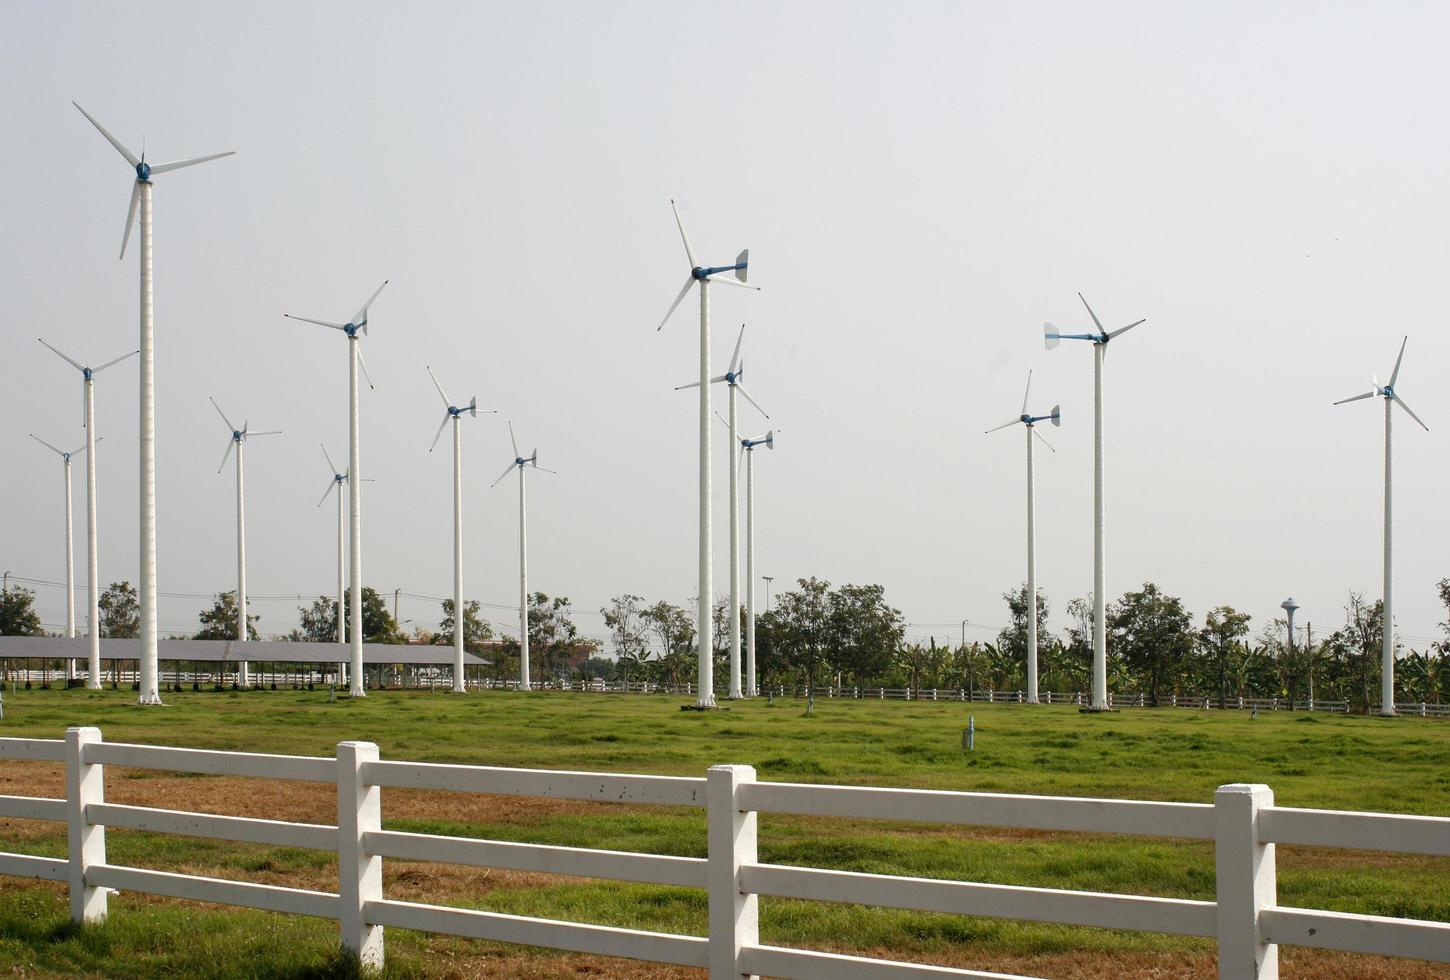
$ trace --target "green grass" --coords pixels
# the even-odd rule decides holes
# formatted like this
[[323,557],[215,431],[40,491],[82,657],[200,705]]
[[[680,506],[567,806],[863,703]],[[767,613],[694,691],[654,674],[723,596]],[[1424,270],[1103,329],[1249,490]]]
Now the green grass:
[[[344,738],[377,741],[383,758],[700,776],[712,763],[751,763],[761,779],[1206,802],[1223,782],[1265,782],[1282,805],[1430,814],[1450,814],[1450,725],[1440,721],[1278,713],[1200,712],[1170,709],[1084,716],[1071,707],[975,705],[976,751],[960,749],[969,708],[959,703],[818,700],[809,718],[800,702],[747,702],[713,713],[681,712],[677,697],[379,692],[362,701],[329,701],[326,692],[179,693],[163,708],[138,708],[131,692],[8,691],[0,734],[57,738],[69,724],[98,725],[107,740],[326,756]],[[1212,849],[1207,843],[1051,834],[1015,835],[945,827],[766,815],[761,818],[761,860],[868,872],[1211,899],[1214,891]],[[52,890],[0,888],[0,969],[67,975],[342,976],[334,925],[325,922],[121,899],[106,929],[72,931]],[[768,900],[762,902],[762,936],[769,942],[843,948],[885,948],[925,957],[967,942],[1009,957],[1073,950],[1164,952],[1205,949],[1201,941],[820,903]],[[1284,850],[1280,854],[1279,895],[1284,904],[1450,921],[1449,860]],[[449,819],[390,819],[384,794],[384,826],[412,831],[703,857],[703,812],[665,808],[595,806],[481,822]],[[455,905],[703,935],[705,895],[697,890],[551,879],[546,885],[501,884],[446,896]],[[149,866],[184,864],[239,878],[257,872],[331,874],[331,857],[311,852],[112,831],[107,842],[111,861]],[[434,973],[440,955],[474,955],[498,948],[399,933],[389,940],[390,974]],[[196,957],[188,938],[200,934],[219,949],[246,949],[253,966],[223,966],[224,956]],[[64,854],[64,828],[25,845],[31,853]]]

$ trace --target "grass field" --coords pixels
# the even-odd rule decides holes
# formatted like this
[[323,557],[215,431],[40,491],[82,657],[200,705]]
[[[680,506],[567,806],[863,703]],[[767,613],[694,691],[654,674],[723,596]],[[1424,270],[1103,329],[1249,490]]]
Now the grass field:
[[[58,738],[68,724],[97,724],[107,740],[329,756],[340,739],[375,740],[384,758],[699,776],[716,763],[751,763],[762,779],[1206,802],[1226,782],[1266,782],[1282,805],[1450,814],[1450,724],[1434,720],[1160,710],[1086,716],[1069,707],[975,705],[976,751],[961,751],[966,704],[819,700],[808,718],[801,702],[745,702],[715,713],[680,712],[678,697],[377,692],[363,701],[329,700],[326,692],[179,693],[164,708],[139,709],[131,692],[8,691],[0,734]],[[113,899],[111,923],[95,931],[70,928],[61,889],[7,879],[0,888],[0,970],[28,976],[341,976],[335,924],[130,895]],[[1211,847],[1201,843],[769,816],[761,817],[762,861],[874,872],[1211,899],[1215,888]],[[886,910],[854,905],[762,900],[762,939],[771,943],[887,953],[897,957],[1055,977],[1215,975],[1211,943],[1178,938]],[[703,812],[385,790],[384,826],[414,831],[697,856],[706,849]],[[702,891],[390,861],[385,886],[392,897],[703,935],[707,903]],[[1450,921],[1450,860],[1281,846],[1279,892],[1283,904]],[[106,788],[111,801],[316,822],[335,822],[335,794],[327,787],[113,769]],[[335,891],[335,860],[317,852],[111,831],[107,849],[114,862]],[[687,971],[389,931],[389,974],[396,976],[687,976]],[[1285,950],[1284,976],[1448,976],[1450,971],[1427,964]],[[0,820],[0,849],[64,855],[66,833],[61,825]],[[0,793],[63,795],[58,766],[9,763],[0,768]]]

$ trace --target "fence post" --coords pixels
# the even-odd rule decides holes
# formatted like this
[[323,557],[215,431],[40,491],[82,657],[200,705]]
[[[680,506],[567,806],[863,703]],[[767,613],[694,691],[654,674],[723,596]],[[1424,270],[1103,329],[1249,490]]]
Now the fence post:
[[742,946],[758,944],[758,896],[742,892],[740,878],[741,864],[757,862],[757,814],[740,808],[740,786],[755,781],[756,771],[752,766],[718,765],[708,769],[706,793],[708,865],[707,869],[709,938],[708,961],[711,980],[750,977],[740,966]]
[[364,968],[379,969],[383,966],[383,926],[367,923],[365,911],[366,902],[382,899],[382,856],[368,854],[364,845],[364,834],[380,830],[380,787],[363,782],[363,764],[379,759],[378,747],[371,742],[345,741],[337,745],[340,925],[343,947],[358,957]]
[[104,803],[104,782],[103,767],[98,764],[87,764],[84,759],[85,746],[102,742],[101,730],[95,727],[70,727],[65,732],[65,769],[68,834],[68,864],[71,919],[78,923],[100,923],[105,921],[107,913],[107,893],[105,888],[88,885],[85,880],[88,869],[94,865],[104,865],[106,861],[104,825],[88,823],[86,812],[88,803]]
[[1218,960],[1220,980],[1275,980],[1278,976],[1278,947],[1262,940],[1259,925],[1260,909],[1277,903],[1275,845],[1260,841],[1259,814],[1264,807],[1273,807],[1273,791],[1261,784],[1229,784],[1216,789],[1214,804]]

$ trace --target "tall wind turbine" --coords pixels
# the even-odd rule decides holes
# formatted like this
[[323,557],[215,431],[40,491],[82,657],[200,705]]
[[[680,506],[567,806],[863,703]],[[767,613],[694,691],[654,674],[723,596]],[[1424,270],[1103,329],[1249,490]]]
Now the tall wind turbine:
[[464,624],[463,575],[462,498],[461,462],[461,420],[465,414],[475,418],[478,413],[475,396],[466,406],[455,406],[447,397],[429,366],[427,370],[445,406],[445,413],[428,452],[433,451],[446,425],[452,420],[453,470],[454,561],[454,648],[453,693],[464,693]]
[[[221,473],[234,445],[236,450],[237,549],[237,572],[238,576],[237,597],[237,640],[241,643],[248,642],[245,536],[244,463],[244,448],[249,437],[280,434],[281,430],[250,432],[247,421],[239,430],[232,424],[212,397],[211,403],[229,430],[230,434],[222,461],[217,472]],[[247,660],[243,659],[238,662],[238,685],[243,688],[251,686]]]
[[[361,545],[360,454],[358,368],[367,377],[358,338],[367,334],[369,308],[387,284],[386,279],[348,322],[342,323],[283,314],[287,317],[339,330],[348,339],[350,452],[348,474],[353,478],[348,480],[350,532],[350,616],[352,627],[349,680],[351,697],[364,697],[362,653],[363,634]],[[374,387],[368,377],[369,387]]]
[[[711,378],[710,383],[727,383],[729,393],[728,414],[729,445],[731,449],[729,472],[730,526],[730,677],[729,699],[742,698],[741,671],[741,643],[739,617],[740,604],[739,531],[739,467],[737,463],[737,447],[740,441],[737,432],[737,391],[768,420],[769,416],[742,387],[741,382],[744,370],[740,355],[745,325],[742,325],[728,370],[725,374]],[[699,386],[701,382],[696,381],[675,388],[681,390]]]
[[[60,456],[63,463],[65,499],[66,575],[66,636],[74,639],[76,626],[75,607],[73,538],[72,480],[71,469],[71,460],[73,456],[86,451],[90,442],[78,449],[67,452],[59,449],[31,433],[32,438]],[[67,659],[67,681],[74,678],[75,665],[73,659]],[[99,677],[98,669],[94,676]]]
[[753,438],[745,437],[738,439],[744,453],[746,472],[746,572],[747,590],[746,663],[745,667],[747,696],[754,697],[758,692],[758,682],[756,668],[755,623],[754,526],[753,489],[753,452],[756,446],[764,445],[768,450],[773,450],[774,434],[772,429],[762,437]]
[[549,473],[557,472],[537,465],[537,448],[532,451],[530,458],[521,457],[510,420],[508,426],[515,457],[490,487],[496,486],[516,467],[518,471],[519,483],[520,571],[519,602],[520,640],[520,690],[529,691],[531,686],[529,659],[527,561],[526,474],[526,467]]
[[[711,455],[710,412],[709,285],[716,282],[751,289],[760,288],[746,285],[749,249],[741,250],[734,264],[716,267],[701,266],[697,261],[673,198],[671,204],[690,266],[689,276],[657,328],[661,329],[691,289],[698,283],[700,300],[699,423],[699,557],[698,582],[699,605],[697,626],[699,693],[696,707],[709,708],[716,704],[713,693],[712,610],[713,600],[711,540]],[[734,272],[734,279],[722,277],[725,272]]]
[[86,430],[87,545],[88,549],[88,635],[89,641],[87,689],[100,689],[102,685],[99,646],[99,612],[97,507],[96,502],[96,462],[93,388],[95,375],[139,352],[133,351],[93,368],[82,365],[38,337],[42,344],[81,372],[83,380],[83,424]]
[[1107,345],[1112,339],[1145,322],[1145,317],[1113,331],[1106,331],[1080,292],[1079,297],[1088,311],[1096,328],[1096,333],[1063,335],[1051,324],[1044,324],[1045,349],[1052,350],[1063,339],[1091,341],[1094,346],[1094,648],[1092,700],[1089,711],[1108,711],[1106,657],[1103,476],[1103,398],[1102,375]]
[[139,446],[140,515],[139,630],[140,704],[160,704],[157,654],[158,626],[156,557],[155,382],[154,357],[152,215],[152,177],[234,154],[235,150],[152,166],[137,156],[75,102],[77,108],[134,169],[135,176],[120,254],[123,260],[131,229],[139,209],[141,246],[140,267],[140,343],[141,365]]
[[1030,370],[1021,411],[1018,417],[987,431],[988,433],[1021,423],[1026,429],[1027,455],[1027,606],[1028,623],[1026,661],[1027,679],[1027,699],[1029,703],[1038,703],[1038,620],[1036,604],[1035,544],[1034,433],[1050,451],[1056,452],[1035,427],[1035,422],[1050,421],[1053,426],[1060,426],[1060,405],[1054,405],[1048,415],[1034,416],[1028,412],[1028,401],[1030,394],[1031,374]]
[[1332,403],[1337,405],[1379,396],[1384,398],[1385,437],[1384,478],[1383,581],[1382,669],[1381,715],[1395,715],[1394,694],[1394,635],[1392,569],[1393,528],[1392,515],[1392,404],[1398,404],[1407,414],[1428,431],[1428,427],[1399,396],[1395,388],[1407,341],[1407,336],[1403,341],[1388,383],[1382,387],[1373,375],[1370,391]]

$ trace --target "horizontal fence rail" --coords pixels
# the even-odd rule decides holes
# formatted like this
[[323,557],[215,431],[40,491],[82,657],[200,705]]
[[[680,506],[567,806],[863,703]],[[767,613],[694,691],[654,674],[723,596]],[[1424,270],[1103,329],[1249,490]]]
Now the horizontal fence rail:
[[[97,728],[72,728],[63,740],[0,738],[0,759],[65,763],[67,798],[0,796],[0,818],[65,822],[70,844],[68,858],[0,852],[0,875],[70,883],[72,917],[79,922],[103,922],[110,889],[337,920],[344,945],[366,966],[381,967],[386,927],[709,969],[711,977],[878,978],[1008,978],[1003,974],[761,944],[757,924],[761,896],[1212,938],[1217,942],[1221,977],[1277,977],[1277,947],[1285,945],[1450,962],[1450,923],[1286,907],[1277,903],[1274,847],[1282,844],[1450,856],[1450,818],[1277,807],[1268,786],[1243,784],[1219,787],[1212,804],[1182,803],[760,782],[748,766],[713,766],[703,778],[519,769],[381,760],[371,743],[341,742],[335,759],[104,743]],[[1213,841],[1217,874],[1215,901],[1031,887],[769,864],[757,860],[758,813],[766,813]],[[400,788],[655,806],[700,807],[706,811],[708,858],[660,855],[382,830],[381,789]],[[392,900],[382,892],[383,859],[433,862],[701,889],[709,896],[709,934],[692,936]],[[336,827],[104,802],[104,765],[336,784],[339,804]],[[328,892],[114,865],[105,860],[106,828],[319,850],[338,854],[338,890]]]

